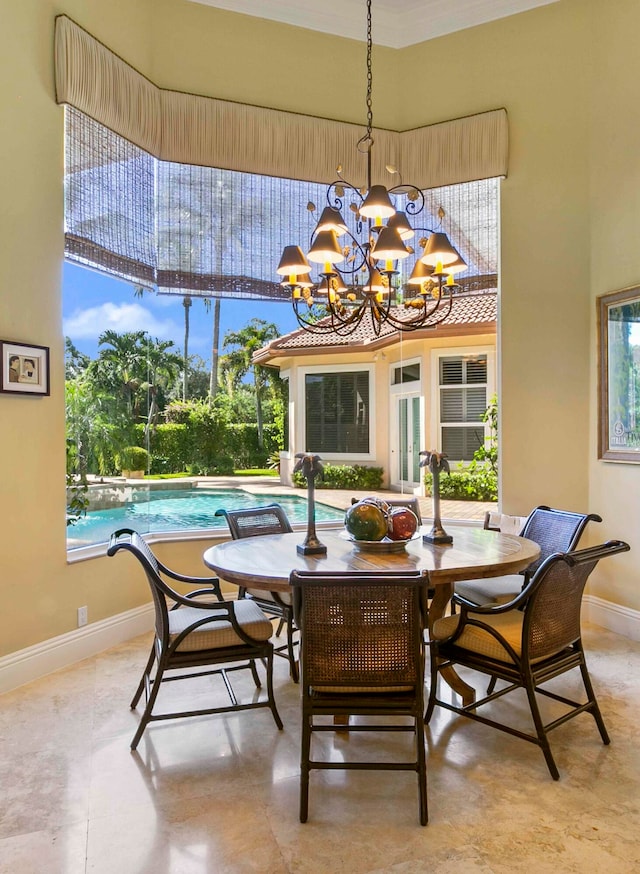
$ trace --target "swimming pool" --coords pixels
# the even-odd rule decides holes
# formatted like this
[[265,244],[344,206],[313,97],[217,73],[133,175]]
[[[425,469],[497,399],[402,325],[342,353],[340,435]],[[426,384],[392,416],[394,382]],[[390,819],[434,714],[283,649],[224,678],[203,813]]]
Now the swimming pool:
[[[216,517],[215,512],[218,508],[237,509],[277,502],[282,506],[292,522],[305,522],[307,518],[307,498],[291,495],[256,495],[240,489],[227,490],[198,488],[182,489],[146,489],[134,500],[123,505],[106,509],[90,511],[75,524],[67,527],[67,545],[69,550],[107,542],[112,532],[123,527],[129,527],[142,534],[163,532],[226,528],[224,517]],[[341,521],[344,515],[343,511],[316,502],[316,521]]]

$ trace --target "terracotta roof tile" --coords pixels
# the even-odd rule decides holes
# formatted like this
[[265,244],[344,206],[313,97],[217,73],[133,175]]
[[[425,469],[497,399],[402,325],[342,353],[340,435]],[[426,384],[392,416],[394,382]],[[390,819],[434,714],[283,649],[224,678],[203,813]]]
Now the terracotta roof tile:
[[[371,345],[388,345],[399,339],[401,333],[386,324],[382,327],[379,337],[375,335],[370,319],[365,315],[361,323],[351,335],[342,337],[335,334],[314,334],[303,329],[299,329],[276,339],[257,352],[254,357],[258,360],[267,360],[285,354],[293,354],[297,352],[319,350],[326,351],[343,349],[347,347],[357,347],[362,348]],[[454,297],[451,313],[441,324],[429,326],[428,321],[426,327],[409,335],[415,337],[440,333],[455,334],[455,327],[467,327],[464,333],[468,333],[468,326],[477,325],[487,329],[495,326],[497,314],[497,293],[494,288],[478,293],[464,293]]]

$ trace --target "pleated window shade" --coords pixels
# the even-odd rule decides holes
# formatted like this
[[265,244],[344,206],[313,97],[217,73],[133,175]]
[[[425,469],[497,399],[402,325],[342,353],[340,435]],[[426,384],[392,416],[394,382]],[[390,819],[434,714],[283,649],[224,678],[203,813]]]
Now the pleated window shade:
[[[291,294],[280,286],[274,270],[283,247],[295,241],[307,249],[317,216],[326,203],[327,190],[324,184],[159,160],[77,110],[66,107],[65,250],[68,259],[161,292],[209,297],[240,297],[287,300]],[[465,289],[495,288],[497,268],[498,179],[458,184],[425,191],[426,209],[413,224],[424,228],[411,243],[417,248],[420,235],[437,227],[439,206],[445,209],[444,228],[470,267],[459,281]],[[348,206],[352,199],[346,194],[343,213],[355,232],[355,216]],[[314,217],[306,207],[310,200],[318,207]],[[398,199],[397,208],[406,207],[403,197]]]

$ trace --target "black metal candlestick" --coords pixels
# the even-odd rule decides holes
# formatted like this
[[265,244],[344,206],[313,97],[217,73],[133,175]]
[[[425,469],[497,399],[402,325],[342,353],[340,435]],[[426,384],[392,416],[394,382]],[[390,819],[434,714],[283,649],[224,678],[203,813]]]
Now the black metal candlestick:
[[315,478],[323,472],[320,456],[307,453],[298,453],[295,457],[297,461],[293,473],[300,472],[307,481],[308,493],[308,509],[307,536],[303,543],[297,545],[297,553],[304,555],[319,555],[327,553],[327,547],[318,540],[315,528],[315,505],[314,484]]
[[433,451],[422,451],[418,454],[425,457],[420,463],[420,467],[428,467],[432,475],[433,518],[433,525],[431,531],[423,536],[423,541],[427,543],[442,544],[449,544],[453,542],[453,537],[445,532],[442,526],[440,515],[440,488],[439,477],[441,472],[450,473],[449,465],[444,454]]

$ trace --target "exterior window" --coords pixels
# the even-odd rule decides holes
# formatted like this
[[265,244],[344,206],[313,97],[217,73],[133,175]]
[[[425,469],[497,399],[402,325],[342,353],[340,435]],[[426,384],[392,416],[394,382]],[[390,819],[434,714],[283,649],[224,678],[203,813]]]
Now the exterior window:
[[404,384],[405,383],[420,381],[420,363],[416,362],[406,365],[393,368],[392,385]]
[[305,380],[306,451],[321,453],[335,453],[352,454],[369,452],[369,371],[307,374]]
[[471,461],[474,453],[484,442],[485,428],[482,418],[487,405],[487,355],[469,356],[443,357],[439,360],[440,427],[442,451],[451,459],[462,461]]

